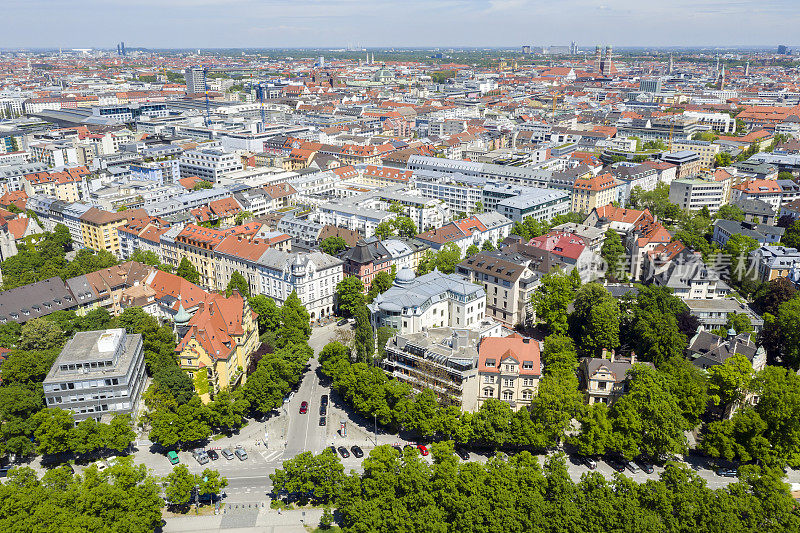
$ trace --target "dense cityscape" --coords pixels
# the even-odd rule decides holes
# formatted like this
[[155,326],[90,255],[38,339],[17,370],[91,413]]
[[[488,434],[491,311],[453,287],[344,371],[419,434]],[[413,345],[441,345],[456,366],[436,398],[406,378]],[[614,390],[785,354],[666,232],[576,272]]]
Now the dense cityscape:
[[629,47],[572,41],[546,46],[389,48],[354,44],[325,48],[148,48],[121,41],[101,48],[0,48],[0,527],[15,532],[237,532],[266,531],[425,532],[800,532],[800,104],[800,55],[795,47]]

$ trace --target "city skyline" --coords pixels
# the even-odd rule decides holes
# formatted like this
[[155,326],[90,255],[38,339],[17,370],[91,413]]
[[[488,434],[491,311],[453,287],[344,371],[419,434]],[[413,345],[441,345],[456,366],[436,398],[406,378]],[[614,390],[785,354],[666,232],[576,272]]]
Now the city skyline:
[[[0,48],[90,47],[107,49],[120,40],[146,48],[248,48],[343,47],[352,42],[367,47],[510,47],[524,44],[541,45],[568,43],[571,39],[583,42],[613,42],[617,47],[633,46],[772,46],[789,39],[799,19],[796,4],[788,0],[722,2],[718,0],[673,1],[651,6],[626,0],[568,0],[557,4],[535,0],[450,0],[398,2],[394,1],[358,2],[353,0],[289,2],[285,0],[253,1],[212,0],[140,1],[135,5],[119,2],[83,1],[81,10],[65,0],[35,0],[8,6],[1,27]],[[730,28],[747,28],[733,34]]]

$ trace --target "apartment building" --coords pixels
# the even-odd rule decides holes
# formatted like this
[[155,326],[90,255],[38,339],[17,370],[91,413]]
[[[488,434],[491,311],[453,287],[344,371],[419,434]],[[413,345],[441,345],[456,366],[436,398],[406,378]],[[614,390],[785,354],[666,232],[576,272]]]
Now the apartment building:
[[118,212],[111,212],[92,207],[80,216],[80,221],[83,246],[97,251],[106,250],[120,257],[120,240],[118,232],[118,228],[124,225],[133,218],[141,218],[149,216],[143,209],[135,209]]
[[477,408],[478,352],[476,348],[482,335],[479,331],[444,327],[430,329],[423,332],[399,334],[390,339],[385,346],[386,356],[381,363],[385,371],[393,378],[408,384],[417,391],[429,389],[435,392],[440,401],[455,404],[465,411],[473,411]]
[[[584,392],[586,403],[590,405],[598,403],[612,404],[627,392],[628,378],[628,372],[637,362],[634,353],[629,359],[618,358],[612,350],[607,358],[585,358],[581,361],[579,369],[579,379],[581,387]],[[651,366],[653,363],[637,363]]]
[[[175,317],[177,330],[185,332],[175,349],[181,367],[192,377],[203,368],[207,370],[207,377],[215,392],[225,389],[230,389],[246,381],[246,371],[250,364],[250,358],[260,345],[256,315],[251,309],[247,300],[235,291],[229,298],[221,294],[208,294],[188,321],[188,313]],[[202,397],[205,402],[209,401],[210,397]]]
[[513,225],[511,220],[499,213],[492,211],[474,215],[470,217],[454,221],[438,228],[418,234],[417,239],[427,244],[434,250],[438,250],[448,243],[454,243],[460,248],[462,256],[466,255],[467,248],[474,245],[480,248],[487,242],[491,242],[493,246],[507,238]]
[[89,418],[99,420],[117,415],[133,413],[137,407],[145,381],[145,367],[142,337],[138,334],[128,334],[124,328],[96,331],[78,332],[66,343],[43,382],[45,401],[48,407],[70,410],[76,423]]
[[28,196],[40,195],[52,197],[69,203],[85,201],[89,199],[89,191],[85,181],[91,172],[85,167],[81,166],[66,169],[59,171],[39,172],[25,175],[21,182],[25,191]]
[[401,333],[414,333],[436,327],[468,328],[481,321],[485,316],[485,292],[483,288],[456,274],[444,274],[436,270],[417,278],[409,268],[403,268],[397,274],[392,287],[380,295],[368,306],[372,315],[372,323],[376,329],[383,326],[389,326]]
[[572,189],[572,199],[571,212],[589,213],[595,208],[614,202],[619,200],[619,189],[620,183],[608,172],[587,178],[579,178],[575,180]]
[[729,201],[731,188],[729,179],[718,180],[711,176],[701,176],[703,177],[675,179],[670,183],[669,201],[677,205],[685,211],[696,211],[706,207],[713,214]]
[[199,149],[186,151],[181,154],[179,166],[180,170],[180,175],[184,177],[195,176],[212,183],[216,183],[222,178],[234,172],[242,170],[243,166],[240,159],[236,154],[227,152],[220,148],[203,148]]
[[665,162],[673,164],[677,167],[676,173],[677,179],[687,178],[695,176],[699,174],[702,166],[701,161],[701,156],[693,151],[687,150],[680,151],[664,154],[661,159]]
[[508,403],[513,410],[517,410],[521,407],[530,405],[537,393],[541,374],[540,348],[538,341],[515,333],[507,337],[485,337],[481,339],[479,347],[477,409],[490,398],[497,399]]
[[540,278],[529,267],[527,261],[519,263],[513,262],[499,252],[481,252],[467,258],[456,266],[456,272],[466,277],[471,281],[483,286],[486,296],[486,316],[497,320],[511,327],[521,324],[525,324],[534,318],[534,312],[529,300]]
[[686,151],[696,153],[699,157],[699,164],[700,168],[713,168],[716,159],[716,155],[720,153],[721,146],[707,141],[695,140],[687,140],[681,139],[672,141],[672,149],[679,151]]

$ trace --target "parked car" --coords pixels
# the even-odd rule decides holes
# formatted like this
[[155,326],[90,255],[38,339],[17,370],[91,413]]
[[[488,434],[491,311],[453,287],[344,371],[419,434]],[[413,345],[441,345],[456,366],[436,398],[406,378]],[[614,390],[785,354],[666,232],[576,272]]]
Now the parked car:
[[409,449],[414,450],[415,448],[416,447],[410,444],[407,444],[403,446],[403,450],[405,450]]
[[351,446],[351,450],[353,454],[356,458],[360,458],[364,455],[363,451],[359,446],[355,445]]
[[626,463],[626,467],[630,472],[635,474],[641,471],[639,467],[635,462],[631,461],[627,461]]
[[176,451],[170,451],[167,453],[167,457],[172,465],[177,464],[180,462]]
[[248,456],[245,450],[241,448],[236,448],[234,453],[239,459],[241,461],[247,460]]
[[737,477],[737,470],[732,468],[721,468],[716,471],[717,475],[724,477]]
[[206,453],[209,458],[213,461],[214,461],[218,460],[219,456],[217,452],[213,449],[209,449]]
[[202,465],[208,463],[210,459],[209,458],[205,450],[201,448],[198,448],[193,450],[192,454],[197,462]]
[[319,412],[320,416],[326,416],[327,414],[327,404],[321,404],[320,407]]
[[349,458],[350,454],[348,450],[343,446],[339,446],[338,449],[339,454],[344,458]]
[[320,401],[321,405],[323,405],[327,406],[329,401],[329,398],[327,394],[325,394],[321,396]]
[[10,465],[3,465],[5,466],[0,466],[0,477],[4,477],[8,475],[8,472],[14,467]]
[[590,470],[594,470],[597,468],[597,464],[596,460],[591,457],[587,456],[583,456],[582,455],[581,460]]
[[402,457],[403,452],[402,448],[398,445],[393,445],[392,448],[396,450]]
[[626,467],[624,463],[618,459],[614,458],[606,458],[606,462],[610,467],[618,472],[624,472]]
[[348,322],[348,320],[346,319],[342,319],[337,322],[337,326],[342,326],[347,324]]
[[326,426],[326,418],[325,416],[321,416],[319,420],[319,426]]
[[455,452],[461,459],[465,461],[469,460],[470,456],[468,452],[462,448],[455,448]]
[[225,448],[221,450],[221,452],[222,456],[226,458],[227,460],[231,460],[234,458],[234,454],[232,450],[229,448]]
[[302,414],[306,414],[308,410],[308,403],[307,401],[303,401],[300,406],[299,413]]
[[417,446],[422,456],[428,456],[429,454],[429,452],[426,446],[421,444]]
[[652,464],[646,461],[642,460],[638,461],[638,462],[644,472],[648,474],[652,474],[654,472],[654,468]]
[[333,445],[331,445],[327,448],[335,455],[337,454],[337,450],[335,446]]

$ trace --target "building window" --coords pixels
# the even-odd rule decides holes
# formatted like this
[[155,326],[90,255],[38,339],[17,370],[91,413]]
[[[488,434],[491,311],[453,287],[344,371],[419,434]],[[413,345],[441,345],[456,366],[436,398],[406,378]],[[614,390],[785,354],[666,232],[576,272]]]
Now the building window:
[[513,399],[513,393],[510,391],[504,391],[503,394],[503,400],[504,400],[508,401]]

